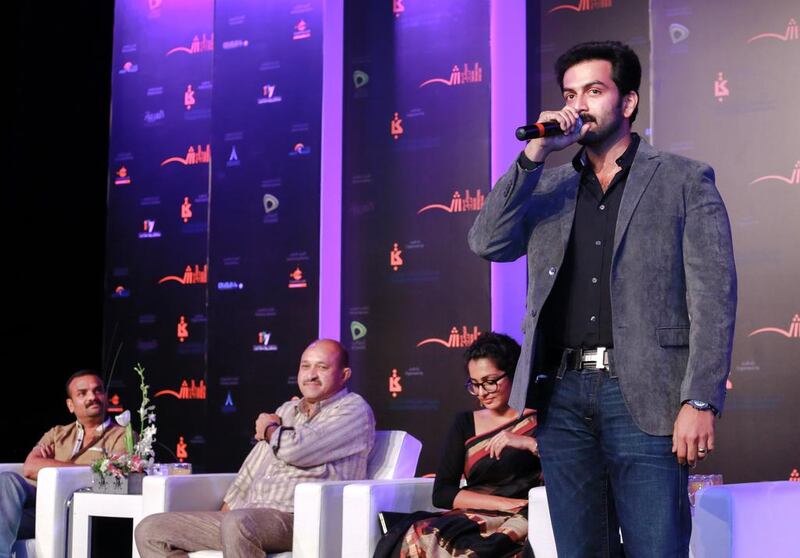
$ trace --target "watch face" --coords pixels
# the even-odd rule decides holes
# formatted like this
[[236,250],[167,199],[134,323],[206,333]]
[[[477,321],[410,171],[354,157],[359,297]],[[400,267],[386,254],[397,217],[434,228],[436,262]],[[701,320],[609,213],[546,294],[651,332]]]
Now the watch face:
[[709,404],[703,401],[697,400],[691,400],[689,403],[694,407],[701,410],[709,408]]

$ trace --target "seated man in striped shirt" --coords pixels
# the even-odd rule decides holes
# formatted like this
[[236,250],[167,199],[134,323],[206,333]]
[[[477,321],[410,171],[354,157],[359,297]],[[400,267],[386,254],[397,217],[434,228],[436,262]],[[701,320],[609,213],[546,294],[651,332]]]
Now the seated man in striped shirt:
[[302,354],[298,375],[298,384],[303,397],[283,404],[274,413],[263,413],[257,418],[255,438],[259,440],[245,460],[236,478],[227,492],[221,511],[195,512],[175,512],[148,516],[137,527],[135,533],[136,544],[142,558],[186,556],[187,552],[202,550],[222,550],[226,558],[263,557],[265,553],[291,550],[293,529],[293,496],[295,486],[302,482],[362,479],[366,477],[368,455],[374,443],[375,422],[372,410],[363,398],[345,388],[351,373],[348,352],[338,341],[324,339],[313,342]]

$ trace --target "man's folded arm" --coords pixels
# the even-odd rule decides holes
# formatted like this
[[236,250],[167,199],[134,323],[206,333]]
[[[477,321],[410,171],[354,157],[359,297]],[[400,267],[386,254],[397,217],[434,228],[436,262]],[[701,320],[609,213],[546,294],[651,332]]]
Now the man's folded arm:
[[299,467],[311,467],[338,460],[353,455],[370,448],[374,438],[374,419],[371,412],[365,412],[365,403],[344,403],[332,412],[335,413],[323,421],[315,421],[294,427],[280,426],[271,437],[270,443],[277,458],[289,464]]

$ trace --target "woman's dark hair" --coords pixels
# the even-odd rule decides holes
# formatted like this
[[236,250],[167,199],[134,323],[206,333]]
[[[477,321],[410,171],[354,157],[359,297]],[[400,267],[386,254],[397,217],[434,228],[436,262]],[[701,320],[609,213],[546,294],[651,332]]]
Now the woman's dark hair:
[[487,358],[500,370],[506,373],[508,377],[513,378],[517,363],[520,355],[521,349],[520,345],[511,337],[502,333],[490,332],[484,332],[468,347],[464,354],[465,364],[465,368],[470,361],[482,358]]
[[[554,67],[559,85],[563,89],[563,81],[564,75],[569,68],[581,62],[592,60],[604,60],[610,62],[612,67],[612,78],[622,96],[632,91],[638,93],[641,81],[641,66],[638,56],[629,46],[617,41],[602,41],[581,43],[572,47],[560,56],[557,60]],[[638,114],[638,104],[629,119],[632,124]]]

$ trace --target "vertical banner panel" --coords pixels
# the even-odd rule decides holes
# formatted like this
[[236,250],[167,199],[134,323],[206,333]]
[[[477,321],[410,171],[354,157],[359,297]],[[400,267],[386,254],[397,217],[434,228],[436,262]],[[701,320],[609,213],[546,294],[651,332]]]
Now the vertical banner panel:
[[800,451],[796,443],[796,406],[800,396],[800,288],[797,281],[800,271],[795,224],[800,207],[800,129],[792,104],[800,85],[800,40],[797,23],[800,12],[796,1],[784,0],[764,4],[744,2],[725,4],[698,1],[652,0],[654,132],[657,147],[709,163],[716,171],[716,183],[726,204],[731,221],[739,283],[739,301],[732,366],[724,418],[719,424],[715,456],[697,470],[721,472],[729,483],[787,479],[800,468]]
[[355,388],[372,403],[380,428],[406,429],[424,442],[419,472],[431,472],[438,461],[438,448],[455,413],[476,405],[462,387],[466,379],[461,354],[477,335],[490,327],[489,264],[470,253],[465,237],[488,191],[490,179],[490,75],[488,2],[405,2],[349,3],[345,13],[345,66],[343,204],[342,335],[352,352]]
[[[218,446],[231,448],[239,461],[247,451],[257,412],[273,411],[283,402],[299,394],[296,384],[297,363],[304,347],[316,337],[318,328],[320,164],[322,61],[322,2],[282,2],[256,3],[243,0],[217,0],[216,5],[216,38],[213,143],[212,200],[209,255],[210,265],[209,299],[211,321],[209,331],[210,434]],[[221,470],[233,458],[220,453],[210,458],[210,467]]]
[[108,389],[113,412],[139,408],[141,394],[133,367],[138,361],[145,366],[147,382],[159,413],[157,458],[166,461],[203,460],[206,375],[205,370],[207,311],[207,239],[212,85],[211,80],[213,45],[213,2],[136,2],[125,0],[116,3],[111,137],[109,162],[107,260],[107,293],[104,348],[106,373],[114,373]]

